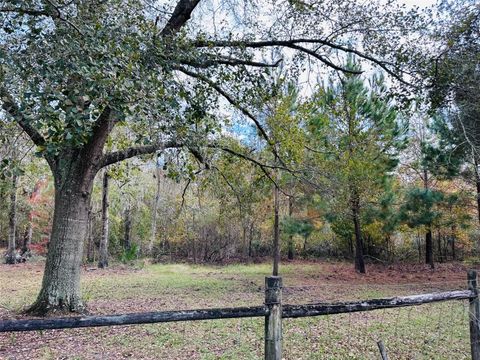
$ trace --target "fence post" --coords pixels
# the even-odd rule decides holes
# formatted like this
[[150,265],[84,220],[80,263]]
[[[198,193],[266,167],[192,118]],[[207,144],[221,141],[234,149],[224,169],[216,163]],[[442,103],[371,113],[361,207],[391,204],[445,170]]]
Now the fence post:
[[265,278],[265,304],[268,309],[268,313],[265,318],[265,360],[281,360],[282,348],[282,278],[278,276],[270,276]]
[[472,360],[480,360],[480,303],[478,295],[477,282],[477,272],[474,270],[468,270],[467,276],[468,278],[468,289],[474,292],[475,296],[469,300],[469,316],[470,332],[471,352],[471,356]]

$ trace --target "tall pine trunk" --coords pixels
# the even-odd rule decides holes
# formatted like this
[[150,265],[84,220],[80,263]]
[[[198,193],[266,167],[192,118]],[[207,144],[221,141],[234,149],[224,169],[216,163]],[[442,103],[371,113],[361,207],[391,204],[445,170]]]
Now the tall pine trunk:
[[360,273],[364,274],[366,272],[365,267],[363,251],[363,241],[362,237],[361,230],[359,215],[359,207],[358,200],[354,199],[352,203],[352,215],[354,224],[355,240],[355,270]]
[[6,264],[14,264],[17,262],[16,249],[16,232],[17,218],[16,214],[17,200],[17,196],[18,178],[15,171],[12,176],[11,188],[10,197],[9,222],[8,248],[5,261],[6,261]]
[[100,241],[99,252],[99,257],[98,268],[104,268],[108,267],[108,250],[109,228],[109,213],[108,215],[109,201],[108,197],[109,195],[109,176],[107,171],[105,170],[103,178],[102,193],[102,233]]

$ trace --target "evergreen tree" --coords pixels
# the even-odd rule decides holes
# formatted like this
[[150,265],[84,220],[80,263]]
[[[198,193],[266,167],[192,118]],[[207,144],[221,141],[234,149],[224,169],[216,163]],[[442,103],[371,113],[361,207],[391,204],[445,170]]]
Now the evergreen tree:
[[[398,151],[405,143],[404,133],[405,128],[400,126],[397,112],[388,95],[382,76],[376,75],[372,77],[367,85],[359,75],[348,74],[340,77],[338,81],[331,79],[327,85],[320,85],[313,99],[313,113],[308,124],[310,135],[309,148],[313,150],[312,155],[319,166],[318,170],[322,175],[328,174],[323,181],[328,187],[331,194],[331,205],[335,212],[344,214],[350,218],[355,238],[355,269],[361,273],[365,273],[365,266],[363,257],[362,210],[367,202],[376,198],[382,191],[385,181],[397,164]],[[345,67],[354,70],[359,70],[359,66],[351,57]]]

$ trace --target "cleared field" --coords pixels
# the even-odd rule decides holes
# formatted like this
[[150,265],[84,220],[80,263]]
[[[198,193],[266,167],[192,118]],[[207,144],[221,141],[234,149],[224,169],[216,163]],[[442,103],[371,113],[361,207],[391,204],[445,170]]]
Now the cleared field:
[[[0,359],[6,359],[258,359],[263,357],[263,319],[236,319],[179,323],[0,334]],[[364,313],[284,320],[284,359],[379,359],[376,340],[383,340],[391,359],[469,359],[468,310],[465,302],[457,301],[402,309],[380,310]],[[91,314],[102,314],[232,306],[261,305],[264,297],[263,287],[264,277],[270,273],[270,264],[232,265],[220,267],[182,264],[148,265],[139,264],[135,267],[115,266],[107,270],[85,270],[83,276],[83,293]],[[293,304],[323,301],[337,301],[372,298],[466,288],[466,269],[460,264],[442,264],[433,272],[422,266],[408,265],[390,267],[370,266],[366,276],[355,274],[351,264],[336,262],[299,262],[284,264],[281,269],[284,280],[284,302]],[[43,267],[41,262],[10,266],[0,265],[0,319],[22,318],[19,311],[33,301],[40,285]]]

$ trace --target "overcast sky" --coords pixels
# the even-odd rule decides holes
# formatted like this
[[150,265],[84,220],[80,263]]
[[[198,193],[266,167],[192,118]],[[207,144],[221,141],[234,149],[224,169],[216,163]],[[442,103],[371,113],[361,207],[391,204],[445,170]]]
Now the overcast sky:
[[399,0],[399,1],[404,3],[409,6],[414,6],[416,5],[420,7],[425,7],[433,5],[436,3],[436,0]]

